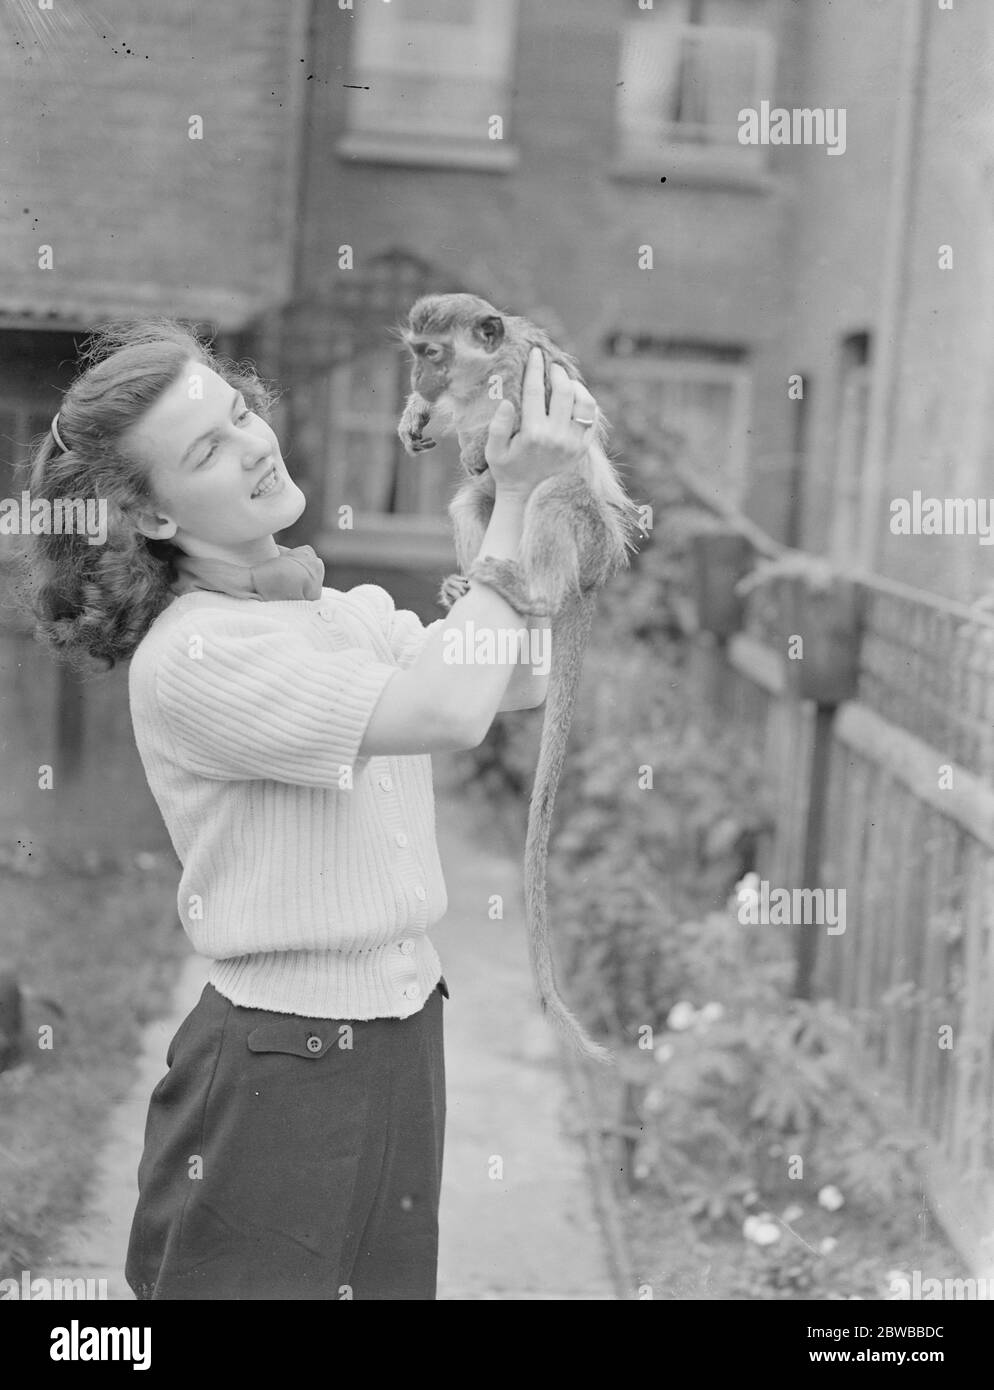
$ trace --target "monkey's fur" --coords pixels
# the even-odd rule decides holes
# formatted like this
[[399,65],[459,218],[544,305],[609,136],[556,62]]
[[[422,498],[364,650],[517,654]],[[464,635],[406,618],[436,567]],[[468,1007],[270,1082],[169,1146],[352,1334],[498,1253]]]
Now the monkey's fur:
[[596,592],[612,574],[628,564],[638,526],[637,511],[605,453],[606,428],[600,413],[587,452],[575,470],[544,478],[527,497],[518,561],[487,557],[476,563],[493,507],[495,485],[484,456],[490,421],[501,399],[511,400],[520,415],[523,377],[531,347],[539,346],[544,360],[546,409],[552,393],[548,367],[558,362],[572,379],[582,381],[575,360],[557,347],[542,330],[523,318],[501,314],[488,302],[467,293],[422,296],[412,307],[402,335],[413,357],[411,392],[397,430],[408,452],[415,455],[435,446],[425,429],[457,435],[467,476],[448,507],[461,574],[446,579],[439,598],[447,608],[468,590],[468,579],[476,578],[496,589],[523,616],[551,615],[552,659],[539,752],[530,805],[525,854],[525,891],[530,955],[541,1004],[578,1052],[602,1062],[612,1061],[611,1053],[590,1039],[560,998],[555,981],[547,921],[546,864],[554,802],[563,766],[583,658],[591,627]]

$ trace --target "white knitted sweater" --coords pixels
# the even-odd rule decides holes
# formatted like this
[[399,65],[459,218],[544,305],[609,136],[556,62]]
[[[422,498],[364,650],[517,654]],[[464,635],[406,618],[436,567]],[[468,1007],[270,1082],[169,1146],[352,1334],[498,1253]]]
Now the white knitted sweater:
[[386,590],[366,583],[345,592],[324,588],[320,600],[261,601],[199,590],[176,597],[152,625],[132,657],[128,690],[135,737],[149,783],[183,869],[177,897],[180,917],[196,950],[214,960],[208,979],[234,1004],[323,1018],[407,1017],[421,1008],[441,975],[440,959],[425,932],[446,913],[447,895],[436,843],[430,756],[358,757],[361,739],[378,698],[397,668],[412,664],[436,621],[427,629],[411,610],[398,611]]

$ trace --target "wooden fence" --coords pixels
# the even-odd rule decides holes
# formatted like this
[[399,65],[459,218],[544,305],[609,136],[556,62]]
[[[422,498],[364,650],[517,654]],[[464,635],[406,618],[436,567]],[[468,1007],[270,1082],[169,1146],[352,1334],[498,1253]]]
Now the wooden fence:
[[790,611],[774,585],[749,597],[740,631],[698,637],[697,696],[722,718],[730,721],[763,759],[778,816],[759,871],[772,887],[845,889],[845,931],[801,927],[798,937],[799,980],[807,973],[811,993],[832,996],[852,1012],[869,1070],[889,1092],[901,1095],[911,1121],[927,1136],[926,1187],[945,1228],[977,1275],[994,1270],[994,617],[879,578],[864,575],[856,580],[862,617],[858,634],[858,672],[853,697],[834,707],[796,695],[789,671]]

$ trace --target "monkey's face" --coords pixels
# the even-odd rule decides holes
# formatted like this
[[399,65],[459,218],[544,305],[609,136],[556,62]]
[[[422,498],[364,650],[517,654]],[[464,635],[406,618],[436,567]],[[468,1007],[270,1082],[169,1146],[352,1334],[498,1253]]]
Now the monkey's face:
[[468,295],[429,296],[417,302],[412,310],[404,338],[412,357],[411,388],[433,405],[445,396],[455,408],[477,398],[491,361],[504,339],[504,323],[500,315],[484,301]]
[[422,396],[426,401],[433,403],[447,390],[452,366],[453,350],[451,343],[415,340],[409,344],[412,355],[411,388]]

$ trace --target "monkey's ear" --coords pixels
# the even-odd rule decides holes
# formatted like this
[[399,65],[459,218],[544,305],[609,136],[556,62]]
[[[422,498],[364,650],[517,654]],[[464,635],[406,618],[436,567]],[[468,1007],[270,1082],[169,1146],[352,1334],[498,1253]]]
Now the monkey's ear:
[[476,335],[488,350],[493,351],[504,341],[505,332],[503,319],[498,315],[488,315],[478,320],[475,326]]

